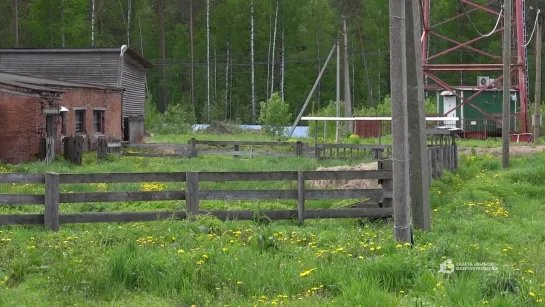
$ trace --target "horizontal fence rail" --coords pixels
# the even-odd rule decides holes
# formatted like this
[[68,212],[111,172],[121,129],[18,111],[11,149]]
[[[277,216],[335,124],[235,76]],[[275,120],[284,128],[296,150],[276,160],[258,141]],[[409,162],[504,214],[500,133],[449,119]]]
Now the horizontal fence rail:
[[[41,224],[54,231],[58,231],[59,224],[68,223],[121,222],[148,221],[172,217],[184,219],[196,214],[209,214],[223,220],[228,219],[251,220],[262,217],[273,220],[284,219],[298,219],[301,224],[305,219],[329,218],[388,217],[392,215],[391,201],[392,195],[392,173],[387,161],[379,161],[380,170],[363,171],[289,171],[267,172],[187,172],[165,173],[127,173],[69,174],[48,173],[44,174],[0,174],[0,183],[17,184],[45,184],[45,191],[44,195],[12,194],[0,194],[0,205],[10,206],[15,205],[44,205],[44,214],[22,214],[0,215],[0,225],[17,224]],[[60,204],[109,202],[152,201],[177,201],[183,199],[186,203],[186,211],[77,213],[59,214]],[[186,182],[186,190],[170,191],[104,192],[66,193],[60,191],[60,184],[111,183],[140,183],[143,182]],[[200,210],[200,202],[209,200],[297,200],[297,206],[292,210],[266,210],[259,212],[248,210],[225,211],[221,210]],[[213,181],[297,181],[297,188],[290,190],[200,190],[199,183]],[[305,210],[305,200],[340,199],[356,199],[358,198],[372,199],[384,205],[366,208],[320,209]],[[373,189],[305,189],[305,181],[320,180],[361,180],[359,179],[378,180],[383,188]]]

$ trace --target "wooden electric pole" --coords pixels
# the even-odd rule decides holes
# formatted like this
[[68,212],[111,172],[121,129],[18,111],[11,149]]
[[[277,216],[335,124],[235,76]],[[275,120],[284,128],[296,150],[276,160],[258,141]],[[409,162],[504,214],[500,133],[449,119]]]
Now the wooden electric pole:
[[[347,17],[343,16],[343,31],[344,53],[344,95],[345,101],[344,117],[352,117],[351,95],[350,88],[350,76],[349,67],[348,44],[348,40],[346,18]],[[349,132],[353,134],[353,122],[348,120],[346,128]]]
[[542,27],[539,16],[539,11],[537,12],[538,16],[536,19],[537,24],[536,43],[536,76],[534,106],[533,132],[533,139],[535,143],[539,142],[539,139],[541,135],[542,117],[540,109],[541,97],[541,76],[542,72],[541,63],[542,34]]
[[408,242],[412,242],[412,233],[410,217],[409,180],[409,160],[408,137],[407,96],[406,86],[407,82],[406,51],[405,4],[405,0],[389,0],[390,38],[390,77],[392,86],[391,90],[392,108],[392,160],[393,182],[393,204],[394,226],[394,235],[397,241]]
[[509,163],[510,121],[511,88],[511,75],[510,71],[511,57],[511,37],[512,25],[511,21],[512,17],[512,0],[504,0],[504,15],[503,50],[503,102],[502,125],[502,156],[503,168],[509,168]]
[[431,230],[429,183],[429,173],[427,152],[425,120],[425,106],[423,84],[422,49],[420,41],[421,33],[421,22],[419,1],[405,0],[405,6],[406,33],[407,73],[407,92],[407,107],[409,144],[410,160],[409,159],[410,181],[410,205],[413,224],[416,229],[427,230]]

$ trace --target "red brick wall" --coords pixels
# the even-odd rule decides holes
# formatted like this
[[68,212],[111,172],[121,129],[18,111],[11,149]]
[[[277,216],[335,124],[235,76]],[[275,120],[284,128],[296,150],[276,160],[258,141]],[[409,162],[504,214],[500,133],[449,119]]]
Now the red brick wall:
[[[95,135],[93,121],[93,112],[94,108],[105,108],[104,115],[104,136],[111,138],[121,140],[122,136],[121,124],[122,96],[121,92],[93,89],[63,89],[66,93],[61,94],[61,105],[68,109],[66,126],[67,130],[67,136],[75,136],[75,108],[82,107],[86,107],[86,116],[85,120],[86,132],[84,135],[87,142],[87,146],[93,148],[99,135]],[[62,129],[59,121],[59,131]]]
[[[3,118],[0,121],[0,160],[7,163],[15,164],[34,160],[39,157],[39,149],[40,141],[45,135],[45,115],[42,114],[42,109],[39,98],[30,96],[26,96],[0,92],[0,114]],[[0,85],[0,89],[5,88],[9,88]]]

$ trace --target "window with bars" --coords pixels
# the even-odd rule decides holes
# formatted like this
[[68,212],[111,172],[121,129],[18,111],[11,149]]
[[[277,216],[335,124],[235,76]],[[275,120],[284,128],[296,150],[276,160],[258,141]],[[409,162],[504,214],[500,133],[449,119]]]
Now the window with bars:
[[104,134],[104,115],[105,111],[103,110],[94,110],[93,113],[93,119],[94,133],[97,134]]

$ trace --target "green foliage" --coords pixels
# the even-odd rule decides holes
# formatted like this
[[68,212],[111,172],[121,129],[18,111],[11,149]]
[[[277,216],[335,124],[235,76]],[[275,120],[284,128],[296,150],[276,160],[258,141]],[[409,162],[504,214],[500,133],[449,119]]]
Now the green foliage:
[[289,107],[288,103],[283,101],[278,93],[274,93],[271,97],[268,102],[261,102],[261,110],[259,118],[259,122],[263,125],[263,130],[268,134],[274,136],[281,136],[285,133],[286,127],[290,124],[291,114],[289,111]]
[[147,132],[163,134],[182,134],[190,132],[191,124],[196,123],[191,109],[180,104],[170,105],[167,114],[161,114],[152,101],[152,97],[150,93],[148,93],[145,105],[146,118],[145,119],[145,128]]
[[[312,120],[309,124],[308,135],[312,138],[317,128],[318,132],[318,142],[320,143],[327,142],[327,140],[334,140],[336,136],[336,121],[318,121],[318,127],[316,127],[316,123]],[[330,101],[328,105],[324,108],[317,110],[313,111],[309,116],[325,117],[336,117],[336,101]],[[344,103],[342,100],[339,107],[340,111],[340,116],[344,116]],[[345,123],[341,122],[341,127],[343,127]],[[326,138],[324,140],[324,129]]]
[[[414,247],[406,246],[393,238],[392,221],[376,222],[347,219],[306,220],[303,228],[295,221],[223,221],[210,217],[199,216],[195,219],[113,224],[62,224],[59,232],[52,234],[38,226],[0,226],[0,306],[40,306],[49,301],[61,306],[78,305],[138,306],[209,305],[251,306],[260,304],[306,306],[482,306],[539,306],[545,294],[545,278],[543,274],[543,200],[545,173],[545,153],[526,157],[513,157],[510,170],[487,168],[502,158],[485,155],[460,157],[461,168],[454,174],[447,172],[431,186],[433,232],[416,231]],[[58,160],[50,165],[35,163],[22,165],[31,173],[55,172],[66,173],[80,172],[221,171],[310,170],[322,166],[342,165],[339,161],[317,161],[313,159],[258,157],[248,160],[225,157],[205,157],[183,161],[178,159],[122,157],[110,163],[89,160],[80,168]],[[152,202],[73,204],[63,204],[63,214],[93,211],[136,211],[179,210],[185,206],[184,202]],[[150,190],[172,191],[184,189],[183,182],[160,183],[63,184],[62,193],[135,191]],[[220,200],[201,202],[202,210],[242,210],[293,209],[296,201],[241,201]],[[203,190],[294,189],[282,181],[256,182],[208,182]],[[455,271],[449,275],[438,272],[440,263],[451,258],[457,267],[460,262],[497,264],[498,271]],[[43,194],[43,184],[0,184],[0,194]],[[44,214],[41,206],[1,206],[0,214]],[[488,205],[475,203],[496,200],[510,212],[508,217],[495,215]],[[327,208],[333,202],[307,200],[305,205],[312,209]],[[4,165],[5,171],[17,170],[9,165]]]

